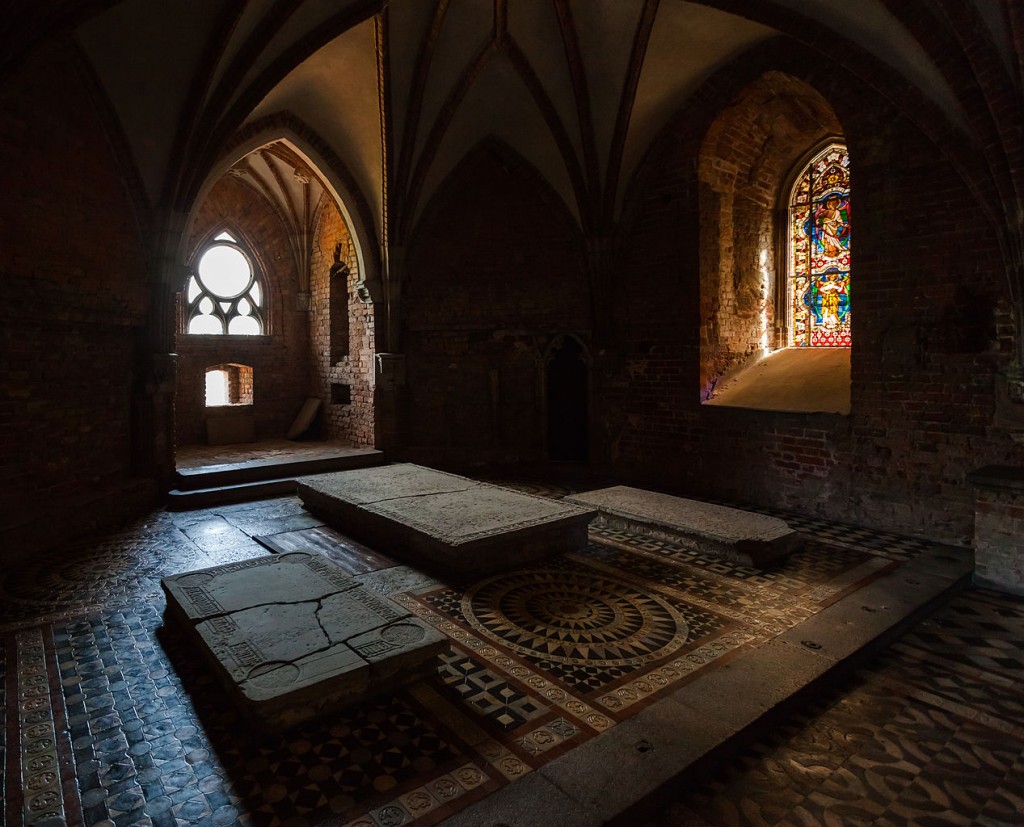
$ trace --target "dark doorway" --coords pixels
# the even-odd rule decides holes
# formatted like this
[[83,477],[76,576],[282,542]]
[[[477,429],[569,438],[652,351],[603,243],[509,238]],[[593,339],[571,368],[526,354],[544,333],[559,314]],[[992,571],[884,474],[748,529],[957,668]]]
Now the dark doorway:
[[567,336],[552,352],[547,365],[547,434],[548,458],[553,461],[574,462],[586,462],[588,458],[588,373],[583,347],[576,339]]

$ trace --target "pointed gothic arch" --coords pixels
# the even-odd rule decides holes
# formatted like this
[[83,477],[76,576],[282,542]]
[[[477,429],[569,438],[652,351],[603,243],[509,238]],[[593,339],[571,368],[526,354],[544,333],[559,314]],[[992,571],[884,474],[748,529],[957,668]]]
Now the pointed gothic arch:
[[852,343],[851,280],[851,192],[850,159],[845,142],[839,138],[830,138],[811,152],[794,167],[785,205],[786,245],[779,258],[785,262],[785,288],[782,306],[786,308],[786,344],[790,347],[850,347]]

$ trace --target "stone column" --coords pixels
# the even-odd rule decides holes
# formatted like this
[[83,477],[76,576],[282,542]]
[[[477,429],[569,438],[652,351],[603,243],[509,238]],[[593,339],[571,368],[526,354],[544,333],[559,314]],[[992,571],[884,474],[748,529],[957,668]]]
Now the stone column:
[[385,452],[400,449],[404,432],[402,425],[406,362],[404,353],[376,353],[374,363],[374,407],[376,423],[376,448]]

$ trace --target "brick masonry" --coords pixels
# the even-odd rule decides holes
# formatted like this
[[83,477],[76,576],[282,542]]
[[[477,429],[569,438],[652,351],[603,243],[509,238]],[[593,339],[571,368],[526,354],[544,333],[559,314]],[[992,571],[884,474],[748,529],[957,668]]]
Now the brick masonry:
[[403,349],[407,354],[406,456],[424,462],[441,462],[463,468],[478,464],[533,464],[545,457],[545,409],[542,372],[550,347],[560,335],[572,333],[587,344],[591,334],[591,303],[582,238],[562,202],[541,183],[530,166],[499,148],[483,146],[464,160],[425,211],[425,217],[409,245],[403,303]]
[[[626,191],[618,224],[595,221],[589,191],[580,199],[589,233],[527,164],[495,145],[483,146],[457,166],[412,229],[387,292],[401,323],[401,339],[388,345],[405,356],[406,380],[393,424],[401,457],[465,468],[486,463],[529,467],[545,461],[545,366],[553,345],[568,334],[583,342],[588,360],[593,464],[620,482],[787,508],[828,518],[967,543],[974,533],[974,500],[965,473],[984,464],[1024,465],[1024,450],[996,418],[996,378],[1009,366],[1015,344],[1000,246],[1010,230],[993,222],[996,193],[981,173],[968,185],[958,173],[988,167],[1009,182],[1021,174],[1013,118],[1001,114],[997,79],[970,76],[964,55],[952,55],[948,77],[965,99],[976,83],[998,120],[977,127],[988,139],[977,159],[966,142],[943,144],[941,123],[925,138],[889,100],[926,110],[900,86],[884,97],[790,41],[758,48],[712,75],[655,140]],[[5,288],[0,333],[0,529],[6,537],[42,518],[55,534],[73,532],[131,505],[118,491],[154,489],[138,485],[139,401],[146,396],[151,330],[161,323],[150,265],[157,233],[134,213],[127,154],[120,165],[107,137],[113,134],[68,48],[53,46],[29,55],[0,88],[0,159],[6,172],[0,214],[0,274]],[[253,367],[253,410],[258,436],[282,434],[308,394],[325,399],[322,434],[371,445],[378,430],[373,409],[374,308],[359,297],[360,272],[349,236],[336,212],[324,210],[317,228],[310,272],[310,311],[299,297],[300,276],[285,226],[265,201],[239,180],[226,176],[199,207],[190,252],[226,225],[253,251],[266,278],[268,337],[178,338],[177,443],[203,439],[205,369],[231,362]],[[768,249],[767,270],[781,267],[769,243],[782,175],[801,153],[830,131],[842,131],[853,159],[854,236],[852,411],[848,417],[705,408],[700,400],[720,374],[756,349],[762,310],[777,330],[777,297],[760,283],[760,251]],[[344,286],[328,277],[338,243],[349,270]],[[140,441],[167,441],[163,430]]]
[[975,581],[982,585],[1024,596],[1024,490],[1015,490],[986,487],[979,487],[976,494],[975,513],[975,525],[973,541],[976,558]]
[[0,556],[21,546],[37,547],[53,537],[79,533],[109,522],[155,498],[154,485],[134,478],[132,446],[132,397],[137,378],[137,347],[147,315],[147,257],[133,208],[90,91],[68,50],[55,47],[36,51],[0,88],[0,164],[4,170],[0,215],[0,277],[4,295],[0,305],[0,549]]
[[[310,344],[314,374],[312,378],[312,394],[322,399],[325,406],[325,414],[322,421],[323,436],[347,441],[352,445],[372,447],[375,441],[374,396],[373,386],[375,341],[373,304],[360,298],[360,270],[353,238],[334,203],[327,201],[323,204],[315,233],[310,276],[311,309],[310,316]],[[348,270],[342,275],[332,275],[337,250],[339,262]]]
[[[973,496],[963,476],[983,462],[1024,460],[1021,447],[992,425],[996,377],[1012,357],[1004,279],[996,236],[951,164],[890,104],[832,66],[827,73],[788,45],[789,58],[769,50],[718,72],[656,140],[627,192],[622,220],[607,246],[610,268],[587,254],[578,226],[535,179],[500,154],[480,150],[452,173],[410,242],[404,286],[403,347],[408,359],[405,428],[407,457],[459,467],[485,461],[527,464],[544,458],[545,408],[543,382],[545,346],[560,332],[579,332],[592,352],[591,422],[597,466],[622,481],[706,497],[722,497],[969,544],[973,528]],[[774,284],[761,290],[759,250],[769,249],[768,270],[782,269],[775,255],[774,211],[790,168],[823,137],[841,131],[852,157],[856,232],[851,416],[786,413],[703,407],[700,400],[717,376],[756,349],[762,305],[771,325],[770,344],[780,345]],[[590,309],[593,304],[611,307],[604,325]]]
[[264,305],[265,336],[197,336],[184,334],[183,299],[179,300],[179,315],[176,347],[178,355],[175,406],[176,444],[183,446],[206,442],[205,372],[210,367],[231,362],[252,368],[252,410],[257,438],[283,437],[310,392],[311,374],[309,363],[309,314],[299,306],[297,265],[286,228],[267,200],[234,176],[226,175],[219,179],[201,205],[189,241],[189,264],[193,264],[208,241],[225,229],[248,250],[259,267],[265,294]]
[[[754,135],[742,110],[749,101],[770,115],[780,102],[765,98],[775,74],[760,78],[751,62],[719,72],[659,138],[629,193],[619,248],[621,279],[631,286],[618,324],[625,349],[610,365],[596,413],[606,430],[612,468],[640,483],[786,508],[841,520],[968,543],[972,532],[974,502],[964,474],[985,462],[1022,460],[1022,448],[992,426],[996,374],[1008,365],[1011,347],[1005,336],[1005,284],[995,234],[973,204],[972,195],[942,155],[881,99],[839,72],[814,73],[794,55],[784,90],[791,98],[805,81],[804,100],[824,99],[835,113],[851,152],[855,233],[851,416],[803,415],[702,407],[699,399],[717,370],[750,349],[750,342],[734,332],[743,314],[733,313],[715,331],[710,310],[731,296],[728,290],[715,295],[710,277],[723,271],[709,266],[731,242],[733,284],[742,284],[743,247],[759,244],[763,222],[746,223],[746,241],[723,223],[718,234],[703,220],[708,212],[708,138],[742,127],[738,135]],[[709,159],[743,169],[749,161],[721,134]]]

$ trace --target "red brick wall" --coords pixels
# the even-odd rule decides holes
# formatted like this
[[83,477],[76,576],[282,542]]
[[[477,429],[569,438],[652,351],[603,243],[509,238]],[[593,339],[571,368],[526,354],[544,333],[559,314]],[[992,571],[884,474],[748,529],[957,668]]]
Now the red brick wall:
[[[327,200],[321,211],[311,258],[311,334],[310,343],[314,367],[311,394],[323,400],[325,413],[323,421],[324,437],[346,441],[353,445],[372,447],[375,442],[373,398],[374,356],[375,347],[373,305],[359,298],[360,276],[354,241],[338,209]],[[339,249],[339,261],[348,268],[347,276],[331,276],[330,271],[335,262],[335,249]],[[332,385],[347,386],[349,402],[335,401]]]
[[703,397],[707,396],[726,370],[735,367],[765,346],[772,349],[786,344],[781,328],[785,323],[784,276],[787,265],[785,247],[776,250],[776,212],[787,201],[791,175],[797,163],[828,136],[842,131],[834,113],[816,91],[786,74],[769,72],[745,88],[733,104],[717,115],[701,144],[698,169],[701,216],[701,363],[700,386]]
[[262,270],[265,296],[264,319],[269,328],[269,336],[192,336],[180,333],[175,337],[178,356],[175,402],[176,445],[205,444],[205,372],[208,367],[225,363],[240,363],[253,368],[253,411],[257,438],[282,438],[307,397],[310,372],[308,356],[308,312],[298,309],[299,280],[287,230],[267,201],[239,179],[227,174],[218,181],[201,204],[188,246],[191,262],[202,245],[225,228],[254,255]]
[[716,241],[701,231],[701,184],[694,172],[700,145],[718,111],[736,100],[752,67],[721,72],[659,139],[629,193],[621,238],[619,271],[630,288],[620,328],[626,349],[608,361],[600,403],[614,469],[626,478],[649,485],[741,500],[960,542],[970,541],[974,505],[963,475],[981,464],[1024,460],[1022,449],[992,425],[995,374],[1008,363],[1010,342],[996,331],[1006,292],[996,239],[968,190],[941,153],[883,100],[833,70],[810,79],[837,112],[850,148],[856,228],[852,369],[852,412],[850,416],[784,414],[700,406],[699,395],[707,376],[706,347],[735,352],[735,341],[709,336],[701,278]]
[[132,481],[132,390],[136,377],[136,342],[147,312],[146,257],[121,175],[88,88],[64,49],[39,50],[0,88],[0,168],[4,169],[0,214],[0,418],[0,557],[16,551],[27,532],[36,549],[50,537],[82,532],[110,520],[154,494],[152,482]]
[[526,463],[542,460],[546,454],[542,367],[546,348],[559,334],[572,332],[588,343],[591,331],[590,299],[581,237],[563,203],[535,178],[535,173],[523,162],[488,149],[477,150],[458,167],[429,206],[408,248],[403,299],[403,349],[407,354],[407,388],[406,445],[411,458],[462,467],[481,462]]

